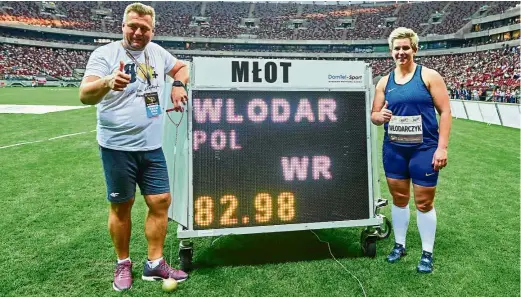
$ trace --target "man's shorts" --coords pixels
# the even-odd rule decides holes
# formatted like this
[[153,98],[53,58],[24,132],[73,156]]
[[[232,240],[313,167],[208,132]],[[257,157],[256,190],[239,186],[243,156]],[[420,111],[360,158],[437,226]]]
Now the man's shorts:
[[135,196],[136,188],[136,184],[138,184],[142,195],[148,195],[169,193],[169,184],[167,167],[165,158],[161,148],[150,151],[141,151],[133,152],[114,150],[106,148],[100,146],[100,154],[104,171],[107,189],[107,199],[113,203],[120,203],[128,201]]
[[419,148],[415,147],[403,147],[394,145],[387,142],[383,144],[383,165],[386,177],[396,179],[411,179],[414,184],[427,187],[433,187],[437,185],[439,171],[435,171],[432,162],[436,147]]

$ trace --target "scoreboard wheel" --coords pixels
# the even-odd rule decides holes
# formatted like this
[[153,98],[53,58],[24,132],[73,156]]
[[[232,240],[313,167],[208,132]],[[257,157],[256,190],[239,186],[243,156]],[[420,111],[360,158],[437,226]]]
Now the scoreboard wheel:
[[374,233],[371,233],[366,230],[363,230],[361,234],[361,246],[363,255],[368,257],[373,258],[376,256],[376,241],[378,240],[378,236],[375,236]]
[[383,224],[375,228],[378,235],[379,239],[385,239],[389,237],[391,233],[392,229],[392,225],[389,219],[386,217],[382,215],[384,220]]
[[181,269],[182,270],[186,272],[192,271],[193,267],[193,245],[191,242],[190,244],[185,246],[181,244],[179,248],[179,258]]

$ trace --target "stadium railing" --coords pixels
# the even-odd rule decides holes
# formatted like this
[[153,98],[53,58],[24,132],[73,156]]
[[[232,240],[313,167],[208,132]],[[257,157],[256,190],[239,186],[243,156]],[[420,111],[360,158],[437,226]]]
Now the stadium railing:
[[454,118],[458,118],[476,121],[485,123],[505,126],[520,129],[521,117],[521,105],[513,103],[485,102],[481,101],[472,101],[451,99],[450,102],[452,114]]

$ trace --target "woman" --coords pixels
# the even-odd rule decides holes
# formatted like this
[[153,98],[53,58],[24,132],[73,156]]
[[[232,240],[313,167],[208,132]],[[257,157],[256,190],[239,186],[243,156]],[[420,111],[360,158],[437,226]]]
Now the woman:
[[[390,35],[388,41],[396,67],[390,74],[382,78],[377,84],[371,117],[373,124],[378,125],[384,124],[385,132],[383,147],[383,164],[390,193],[393,197],[392,214],[392,221],[395,234],[395,246],[387,258],[387,262],[394,263],[406,254],[406,234],[410,216],[409,205],[411,180],[413,185],[414,199],[417,211],[417,223],[422,243],[423,252],[417,268],[418,272],[431,273],[433,269],[433,250],[436,227],[436,213],[433,204],[439,171],[447,165],[447,151],[451,122],[451,113],[448,92],[444,81],[440,74],[433,70],[414,63],[414,57],[418,51],[418,36],[413,30],[401,27],[394,30]],[[438,127],[435,110],[440,114],[440,122]]]

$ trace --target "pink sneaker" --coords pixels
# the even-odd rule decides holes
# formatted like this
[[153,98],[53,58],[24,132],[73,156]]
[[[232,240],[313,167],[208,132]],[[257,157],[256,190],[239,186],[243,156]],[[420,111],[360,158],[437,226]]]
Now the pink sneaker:
[[132,286],[132,265],[131,261],[128,260],[123,262],[116,265],[116,268],[114,274],[113,289],[117,291],[121,291],[130,289]]
[[147,262],[145,262],[144,267],[143,276],[142,274],[142,279],[148,281],[155,281],[162,280],[170,278],[174,279],[178,282],[182,282],[188,278],[188,274],[181,270],[177,270],[169,266],[163,258],[159,265],[154,268],[150,268]]

